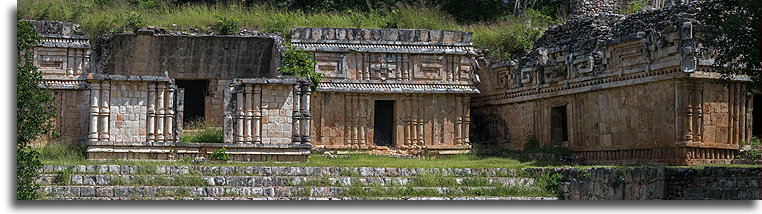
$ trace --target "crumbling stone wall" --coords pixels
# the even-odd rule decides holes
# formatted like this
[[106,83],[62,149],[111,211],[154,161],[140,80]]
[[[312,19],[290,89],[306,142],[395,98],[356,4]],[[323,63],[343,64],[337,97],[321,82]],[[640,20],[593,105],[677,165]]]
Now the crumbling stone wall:
[[[552,124],[559,122],[553,119],[552,107],[565,107],[568,141],[560,143],[581,154],[589,163],[608,164],[631,164],[642,163],[665,164],[711,164],[730,163],[742,140],[748,142],[751,136],[751,96],[738,91],[749,82],[748,78],[738,76],[726,86],[712,84],[713,79],[720,78],[719,74],[711,72],[712,57],[709,49],[693,39],[702,27],[694,20],[697,4],[680,4],[674,6],[624,17],[619,15],[582,16],[550,29],[537,41],[531,53],[517,63],[482,63],[484,69],[477,71],[484,84],[477,85],[482,93],[472,100],[473,114],[501,114],[500,118],[507,121],[509,137],[502,142],[506,148],[520,148],[523,144],[522,140],[531,133],[536,134],[541,145],[554,145]],[[503,128],[485,127],[493,130],[478,131],[473,134],[504,132]],[[482,140],[485,136],[473,136]]]
[[93,65],[99,73],[118,75],[135,75],[166,76],[180,80],[208,80],[209,85],[206,90],[206,95],[203,99],[205,112],[204,121],[210,124],[221,124],[222,119],[220,115],[224,114],[224,89],[229,86],[233,78],[270,78],[280,75],[277,71],[282,44],[282,38],[269,34],[245,34],[233,36],[207,35],[189,35],[181,33],[166,32],[159,29],[143,29],[135,33],[114,35],[105,38],[102,43],[102,47],[95,56],[96,61]]
[[762,188],[760,188],[760,178],[762,174],[760,168],[706,167],[702,169],[653,167],[644,167],[640,168],[602,168],[580,169],[571,168],[549,169],[529,169],[534,173],[560,174],[559,189],[564,200],[758,200],[762,199]]

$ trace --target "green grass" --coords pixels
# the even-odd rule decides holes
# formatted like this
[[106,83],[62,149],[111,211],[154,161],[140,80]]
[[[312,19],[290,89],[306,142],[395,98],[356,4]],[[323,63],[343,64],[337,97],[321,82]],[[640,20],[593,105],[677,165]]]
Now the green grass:
[[546,196],[556,196],[556,193],[550,192],[539,186],[523,187],[502,187],[487,188],[465,189],[462,191],[450,191],[442,193],[433,188],[414,188],[410,187],[402,188],[395,188],[373,187],[370,188],[354,187],[341,192],[341,196],[362,197],[419,197],[430,196],[441,197],[464,196]]
[[97,0],[21,0],[18,5],[18,11],[22,18],[27,19],[54,21],[67,21],[79,23],[84,31],[90,36],[93,43],[97,45],[103,33],[132,31],[135,26],[160,26],[172,31],[182,31],[192,33],[205,33],[221,18],[236,18],[241,27],[246,29],[279,34],[289,39],[291,27],[330,27],[353,28],[397,28],[473,31],[473,40],[476,47],[489,50],[488,55],[492,57],[508,57],[510,53],[527,51],[547,27],[558,22],[551,18],[529,10],[524,17],[507,17],[497,21],[476,23],[468,25],[459,24],[448,14],[433,6],[425,5],[399,5],[392,10],[376,10],[368,12],[351,11],[306,13],[301,11],[285,10],[268,4],[264,4],[247,7],[203,4],[176,6],[166,1],[157,1],[156,7],[145,7],[125,1],[112,1],[106,4],[99,4]]
[[[319,155],[311,155],[307,162],[281,163],[283,162],[264,162],[244,163],[228,162],[224,163],[218,162],[210,162],[199,164],[194,164],[182,161],[162,161],[140,160],[108,160],[102,161],[88,160],[84,158],[80,159],[64,159],[60,160],[52,159],[43,159],[42,162],[49,165],[136,165],[140,166],[175,165],[195,165],[218,166],[295,166],[318,167],[384,167],[407,168],[508,168],[517,169],[529,167],[545,166],[545,163],[539,164],[535,161],[521,162],[516,160],[505,158],[483,158],[466,154],[434,159],[403,159],[391,157],[362,154],[349,154],[347,159],[335,159],[325,158]],[[347,171],[339,173],[343,176],[355,176],[356,173]]]
[[211,128],[207,128],[200,130],[185,130],[181,139],[181,142],[204,143],[223,143],[223,134],[221,129],[217,128],[213,128],[209,127]]
[[202,121],[193,121],[185,124],[182,138],[181,137],[181,142],[196,143],[223,143],[223,132],[221,127],[217,124],[210,123]]

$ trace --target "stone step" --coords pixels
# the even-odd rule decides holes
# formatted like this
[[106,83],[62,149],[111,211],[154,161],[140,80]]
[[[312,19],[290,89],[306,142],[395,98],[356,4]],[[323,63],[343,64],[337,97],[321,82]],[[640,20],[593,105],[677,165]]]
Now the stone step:
[[[534,183],[534,179],[528,178],[506,177],[390,177],[318,177],[296,176],[194,176],[190,175],[182,176],[142,175],[109,175],[87,174],[71,174],[68,181],[68,185],[99,185],[103,186],[116,185],[167,185],[190,186],[256,186],[260,187],[265,186],[406,186],[411,185],[422,186],[438,185],[463,186],[492,186],[496,185],[507,186],[529,186]],[[41,174],[37,180],[39,185],[54,185],[59,175],[51,174]]]
[[455,197],[54,197],[46,198],[46,200],[559,200],[559,197],[504,197],[482,196],[459,196]]
[[304,197],[331,197],[372,196],[376,197],[393,196],[419,196],[442,197],[471,196],[527,196],[516,192],[529,191],[525,188],[513,187],[198,187],[176,186],[43,186],[40,191],[44,196],[53,198],[64,197],[178,197]]
[[441,169],[435,168],[393,168],[371,167],[281,167],[259,166],[208,166],[194,165],[190,166],[168,165],[149,166],[119,165],[74,165],[70,166],[58,165],[45,165],[40,169],[40,173],[51,174],[70,169],[72,173],[93,174],[148,174],[171,175],[230,175],[291,176],[350,176],[373,177],[404,177],[428,175],[465,177],[474,176],[497,177],[524,177],[523,170],[499,168],[445,168]]

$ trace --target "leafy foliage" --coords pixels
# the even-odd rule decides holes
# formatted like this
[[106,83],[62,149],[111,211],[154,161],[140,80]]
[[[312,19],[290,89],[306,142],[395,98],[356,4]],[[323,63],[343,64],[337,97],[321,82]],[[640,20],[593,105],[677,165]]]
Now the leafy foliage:
[[636,13],[642,10],[647,6],[648,6],[649,2],[648,0],[636,0],[630,2],[620,8],[620,10],[616,13],[624,15],[631,15]]
[[211,158],[217,160],[227,161],[230,160],[230,156],[231,155],[227,154],[227,149],[224,147],[220,148],[222,149],[218,149],[212,152],[214,153],[211,154]]
[[217,34],[224,35],[230,35],[237,34],[240,28],[239,24],[239,20],[236,18],[227,17],[223,17],[219,15],[214,16],[217,20],[212,27],[213,31]]
[[129,30],[135,30],[141,27],[142,27],[146,26],[145,22],[141,15],[135,12],[130,12],[125,15],[125,20],[124,29]]
[[[756,136],[752,138],[752,139],[748,144],[751,148],[752,149],[746,151],[742,151],[737,157],[738,158],[742,158],[752,160],[758,160],[762,159],[762,141]],[[742,143],[742,145],[744,144],[746,143]]]
[[17,199],[24,200],[30,200],[38,198],[37,191],[40,187],[34,183],[38,173],[37,171],[41,164],[39,160],[39,153],[29,149],[29,143],[36,139],[40,135],[47,134],[52,127],[50,120],[54,115],[52,104],[53,98],[50,92],[37,87],[41,80],[41,73],[33,64],[30,52],[27,51],[34,45],[40,43],[40,37],[30,23],[21,21],[17,21],[17,56],[18,56],[16,73],[17,77],[17,104],[16,108],[17,124],[16,156],[17,162],[16,174],[17,178]]
[[286,52],[284,52],[281,58],[281,65],[282,65],[279,69],[282,74],[287,75],[294,76],[307,77],[312,83],[312,89],[313,93],[316,90],[317,86],[322,79],[323,78],[323,74],[315,71],[315,66],[316,62],[310,54],[304,51],[298,50],[293,46],[289,46]]
[[735,74],[742,74],[749,75],[753,81],[751,88],[760,89],[760,71],[762,68],[762,59],[760,51],[762,42],[760,36],[762,33],[760,29],[759,20],[762,19],[762,1],[748,0],[720,0],[718,1],[709,1],[703,2],[702,9],[699,15],[696,16],[702,23],[709,26],[702,31],[705,35],[698,37],[699,41],[710,47],[714,48],[716,55],[714,64],[714,68],[723,75],[723,79],[727,81]]

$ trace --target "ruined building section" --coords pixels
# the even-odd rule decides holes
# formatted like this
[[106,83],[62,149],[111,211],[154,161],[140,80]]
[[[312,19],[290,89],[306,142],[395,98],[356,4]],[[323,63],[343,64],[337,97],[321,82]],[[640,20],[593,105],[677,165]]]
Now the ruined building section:
[[81,30],[78,24],[63,22],[53,22],[29,21],[41,36],[41,44],[36,45],[32,50],[33,54],[33,63],[42,73],[43,82],[41,86],[50,90],[55,99],[54,106],[56,110],[54,123],[54,128],[61,136],[57,139],[48,139],[52,141],[62,141],[68,143],[75,143],[85,140],[88,131],[86,114],[88,110],[87,105],[82,105],[82,101],[89,97],[89,92],[86,88],[85,74],[89,72],[90,50],[89,38]]
[[[46,22],[30,21],[40,33],[43,42],[33,48],[34,62],[42,72],[44,82],[40,86],[51,90],[55,97],[55,106],[58,111],[55,119],[56,129],[65,136],[70,136],[73,142],[87,145],[88,159],[143,159],[176,160],[191,157],[209,157],[215,151],[225,147],[233,161],[306,161],[311,147],[309,132],[309,83],[301,77],[281,77],[276,69],[279,61],[281,40],[278,36],[245,34],[234,36],[191,35],[164,32],[159,29],[145,29],[129,34],[113,35],[104,39],[98,52],[91,52],[89,41],[76,24],[63,22]],[[182,142],[183,126],[189,116],[221,125],[225,120],[224,136],[235,136],[218,143]]]
[[291,41],[294,46],[313,53],[317,62],[315,70],[325,75],[311,101],[311,142],[315,147],[333,150],[362,150],[387,149],[413,151],[440,154],[449,154],[466,152],[471,148],[469,140],[470,114],[469,104],[471,95],[478,92],[474,85],[475,58],[477,54],[471,42],[471,33],[454,31],[398,29],[297,28],[293,28]]
[[719,164],[730,163],[742,143],[751,140],[752,98],[744,91],[750,80],[744,76],[737,76],[726,86],[712,82],[721,76],[712,72],[709,66],[713,64],[710,48],[704,47],[695,40],[701,28],[693,18],[695,12],[693,4],[682,4],[664,9],[629,16],[607,15],[574,19],[564,24],[550,28],[536,44],[531,54],[519,63],[509,62],[493,63],[478,72],[484,82],[478,86],[481,92],[472,102],[474,124],[481,126],[473,131],[474,139],[485,139],[484,143],[506,148],[521,149],[529,139],[536,138],[542,146],[562,145],[583,156],[589,164]]
[[280,75],[277,71],[282,38],[273,35],[265,34],[228,36],[210,35],[191,35],[163,32],[159,30],[144,29],[133,34],[124,34],[114,35],[104,39],[103,46],[105,47],[99,54],[95,65],[98,71],[105,74],[139,76],[143,75],[156,76],[167,76],[176,80],[176,84],[181,88],[186,89],[186,102],[194,104],[187,107],[185,114],[185,121],[201,121],[220,126],[224,112],[224,91],[232,82],[233,78],[273,78]]

